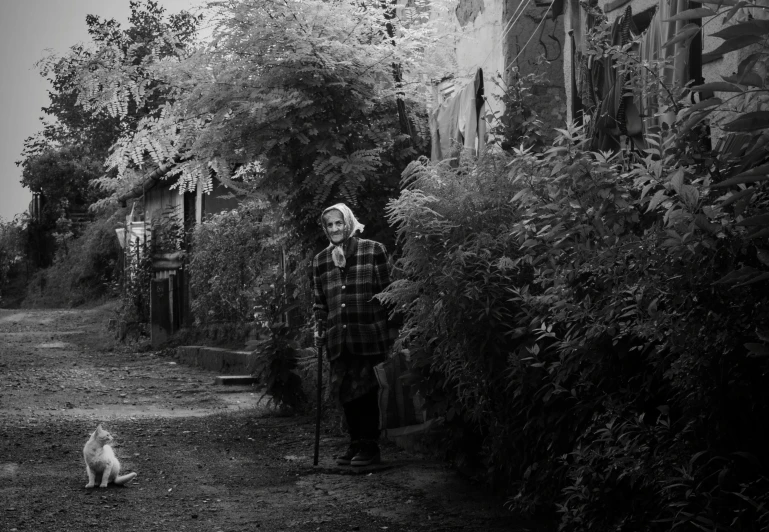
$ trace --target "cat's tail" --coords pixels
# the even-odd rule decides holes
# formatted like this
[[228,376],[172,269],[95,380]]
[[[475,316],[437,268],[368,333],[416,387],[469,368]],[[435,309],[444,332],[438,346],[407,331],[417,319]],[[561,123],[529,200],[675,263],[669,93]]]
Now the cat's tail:
[[114,484],[119,485],[123,485],[129,482],[138,475],[137,474],[136,472],[133,472],[128,474],[119,476],[115,478],[114,483]]

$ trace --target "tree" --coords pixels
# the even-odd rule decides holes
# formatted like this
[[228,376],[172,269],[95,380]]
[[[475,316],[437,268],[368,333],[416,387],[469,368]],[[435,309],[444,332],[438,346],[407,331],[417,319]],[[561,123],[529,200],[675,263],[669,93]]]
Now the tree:
[[[155,91],[154,96],[144,99],[141,107],[132,106],[120,117],[112,115],[103,109],[95,112],[85,109],[78,100],[80,94],[72,87],[81,70],[93,60],[93,50],[77,44],[63,58],[51,55],[37,62],[42,74],[48,79],[53,89],[49,91],[50,104],[42,110],[56,121],[52,124],[44,121],[42,130],[25,141],[24,159],[17,163],[24,168],[23,184],[36,191],[54,188],[46,183],[46,175],[34,175],[42,161],[49,169],[57,160],[65,163],[52,174],[59,178],[70,171],[79,172],[75,167],[100,167],[109,155],[110,149],[120,137],[132,131],[141,119],[156,112],[165,101],[161,91]],[[154,52],[161,57],[171,56],[192,41],[201,19],[186,12],[166,16],[165,9],[153,0],[132,1],[128,28],[123,30],[114,19],[107,20],[90,14],[85,18],[89,34],[97,47],[118,54],[131,54],[134,62],[140,63],[143,57]],[[105,173],[99,169],[88,179],[81,179],[76,174],[68,178],[68,186],[78,185],[80,190],[68,192],[95,200],[94,195],[85,190],[90,181]],[[165,46],[151,51],[153,41],[168,31],[172,31],[179,37],[178,48]],[[63,198],[59,195],[49,195],[53,191],[48,190],[48,200],[57,203]],[[71,164],[77,156],[81,159],[77,165]],[[51,154],[61,151],[57,157]]]
[[[173,173],[182,189],[210,183],[212,173],[225,182],[243,178],[257,182],[261,193],[274,200],[287,200],[298,230],[307,235],[321,204],[338,199],[382,212],[384,200],[370,206],[361,201],[363,196],[386,196],[396,189],[400,172],[408,161],[427,149],[428,135],[422,108],[424,96],[413,74],[430,72],[420,60],[433,39],[429,24],[408,31],[377,1],[244,0],[208,3],[215,37],[206,47],[185,50],[179,57],[162,56],[163,47],[178,47],[182,37],[170,30],[142,48],[151,52],[139,58],[134,47],[118,54],[110,45],[97,48],[71,86],[78,95],[78,103],[92,112],[106,112],[123,119],[132,106],[141,107],[161,89],[167,98],[157,113],[147,116],[117,141],[107,164],[117,171],[117,181],[129,179],[132,170],[175,163]],[[396,98],[404,99],[416,135],[403,134]],[[402,80],[393,79],[393,65],[399,65]]]
[[[112,180],[103,178],[105,174],[104,164],[111,148],[120,137],[135,129],[140,120],[155,113],[165,102],[163,91],[154,90],[154,96],[144,99],[141,106],[131,106],[121,117],[110,115],[105,109],[93,112],[84,108],[78,101],[79,93],[72,87],[81,70],[93,60],[92,49],[76,44],[64,57],[48,56],[37,63],[41,73],[52,84],[49,93],[50,104],[42,109],[54,122],[43,121],[43,128],[35,135],[25,140],[21,161],[16,162],[22,169],[22,185],[42,195],[44,206],[40,216],[30,222],[27,232],[29,246],[35,250],[30,253],[38,266],[49,266],[55,252],[52,235],[56,230],[57,220],[71,209],[81,210],[101,201],[113,191]],[[150,52],[165,58],[176,54],[193,40],[200,18],[185,12],[170,15],[154,0],[130,1],[131,12],[128,29],[123,30],[114,19],[106,20],[94,15],[86,16],[88,31],[96,47],[125,55],[131,53],[137,63]],[[164,46],[156,50],[151,49],[156,37],[172,30],[178,37],[177,47]]]
[[30,157],[25,161],[21,181],[23,185],[31,190],[41,192],[49,199],[48,205],[56,209],[68,204],[81,206],[91,204],[99,195],[93,188],[89,187],[89,183],[101,175],[102,161],[87,153],[82,145],[65,145],[57,149],[49,148],[37,155]]

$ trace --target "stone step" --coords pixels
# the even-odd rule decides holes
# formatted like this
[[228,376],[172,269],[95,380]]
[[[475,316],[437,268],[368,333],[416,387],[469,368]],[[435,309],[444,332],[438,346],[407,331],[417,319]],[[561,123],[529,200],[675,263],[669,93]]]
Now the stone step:
[[214,384],[221,385],[247,385],[258,384],[260,380],[255,377],[248,375],[220,375],[215,378]]
[[242,375],[247,374],[256,355],[252,352],[202,346],[180,346],[175,349],[175,358],[181,363],[194,366],[228,375]]

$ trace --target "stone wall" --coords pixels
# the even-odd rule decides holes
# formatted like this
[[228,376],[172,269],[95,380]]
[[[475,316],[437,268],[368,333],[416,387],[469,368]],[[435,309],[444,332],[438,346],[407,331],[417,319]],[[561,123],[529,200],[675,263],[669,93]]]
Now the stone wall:
[[[535,110],[548,128],[562,127],[566,119],[566,104],[564,83],[563,60],[564,29],[563,16],[553,18],[549,2],[541,5],[523,0],[459,0],[454,13],[463,33],[456,45],[458,71],[454,78],[462,83],[472,78],[477,68],[483,68],[485,91],[492,114],[499,116],[505,111],[501,101],[504,86],[510,83],[513,67],[517,66],[522,75],[541,74],[541,80],[532,88],[536,98]],[[519,17],[517,9],[521,1],[527,6]],[[510,21],[515,16],[515,22]]]
[[[509,80],[515,66],[521,75],[538,74],[541,80],[532,87],[532,92],[536,96],[535,110],[547,128],[563,127],[566,120],[566,93],[564,79],[564,59],[565,43],[564,14],[554,17],[550,2],[542,3],[537,1],[529,3],[522,13],[517,12],[522,0],[504,0],[504,18],[508,32],[505,38],[505,75]],[[516,19],[514,23],[510,24],[512,17]]]
[[501,35],[503,23],[503,0],[460,0],[455,10],[456,20],[463,31],[456,44],[456,55],[458,71],[454,73],[454,78],[459,86],[472,81],[478,68],[482,68],[484,81],[484,92],[490,107],[487,111],[499,115],[504,111],[501,101],[502,91],[492,82],[504,69],[504,48],[501,44]]
[[460,25],[464,27],[469,23],[475,21],[476,17],[484,11],[484,0],[460,0],[456,9],[455,12]]

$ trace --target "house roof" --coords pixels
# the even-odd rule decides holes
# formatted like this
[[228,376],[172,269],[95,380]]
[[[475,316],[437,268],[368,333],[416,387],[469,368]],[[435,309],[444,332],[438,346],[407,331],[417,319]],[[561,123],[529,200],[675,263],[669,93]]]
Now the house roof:
[[147,191],[151,189],[174,167],[178,160],[174,160],[158,167],[146,176],[142,181],[127,192],[118,197],[118,202],[125,207],[127,200],[141,196]]

